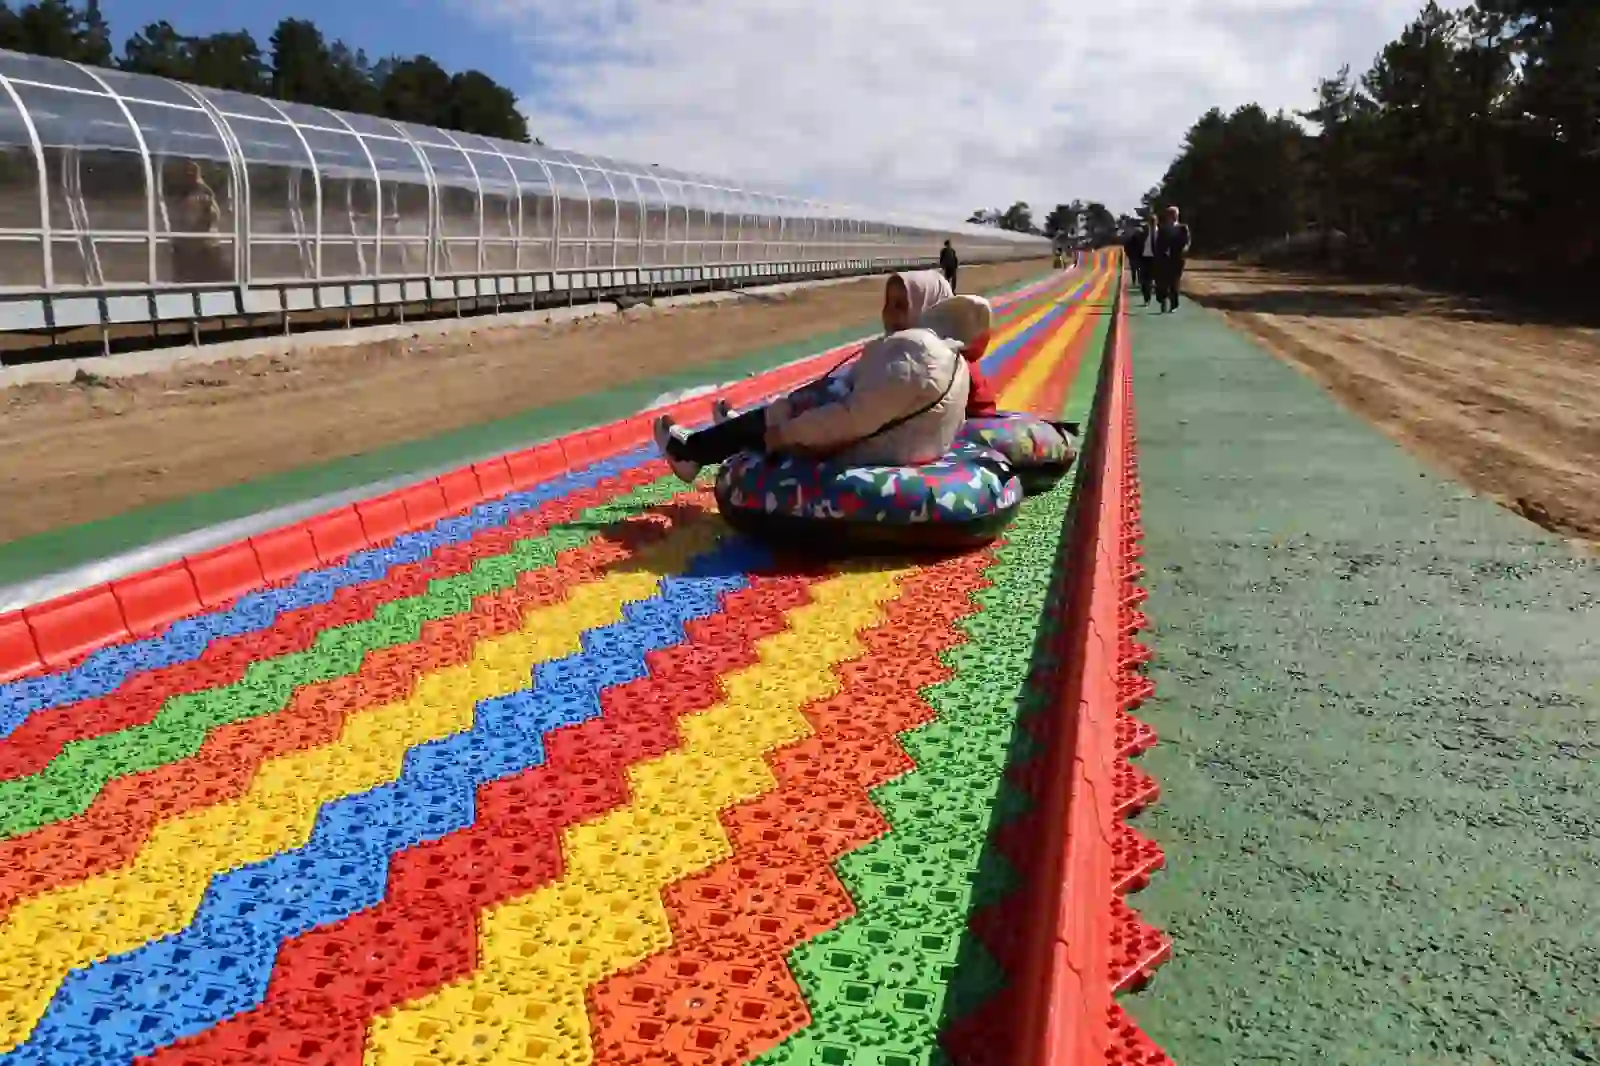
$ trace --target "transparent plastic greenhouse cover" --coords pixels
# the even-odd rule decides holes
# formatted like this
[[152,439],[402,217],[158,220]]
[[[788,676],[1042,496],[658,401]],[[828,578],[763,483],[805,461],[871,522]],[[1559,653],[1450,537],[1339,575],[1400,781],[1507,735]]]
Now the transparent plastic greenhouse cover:
[[942,226],[925,219],[851,209],[744,188],[680,171],[298,104],[0,50],[0,264],[0,291],[45,292],[249,285],[728,264],[917,259],[932,256],[948,236],[968,260],[1048,253],[1048,240],[973,225]]

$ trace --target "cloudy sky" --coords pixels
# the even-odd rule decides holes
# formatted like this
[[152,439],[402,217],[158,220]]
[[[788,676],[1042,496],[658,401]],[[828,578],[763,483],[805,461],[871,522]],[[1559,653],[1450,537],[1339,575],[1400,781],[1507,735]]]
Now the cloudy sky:
[[1271,108],[1308,106],[1317,79],[1347,61],[1360,71],[1422,6],[1421,0],[811,0],[247,0],[113,0],[106,5],[119,39],[153,18],[168,18],[185,33],[248,27],[264,42],[280,16],[306,17],[373,56],[429,52],[450,70],[477,67],[519,92],[533,132],[551,144],[783,185],[840,202],[908,209],[947,219],[1025,199],[1042,215],[1052,204],[1078,197],[1128,209],[1158,179],[1188,126],[1208,107],[1257,101]]
[[544,140],[626,158],[788,183],[844,202],[904,207],[946,216],[1027,199],[1039,209],[1078,196],[1125,209],[1159,178],[1187,127],[1207,106],[1259,101],[1270,108],[1306,106],[1317,79],[1347,61],[1361,71],[1422,5],[1417,0],[947,0],[465,0],[485,29],[520,37],[529,47],[526,113]]

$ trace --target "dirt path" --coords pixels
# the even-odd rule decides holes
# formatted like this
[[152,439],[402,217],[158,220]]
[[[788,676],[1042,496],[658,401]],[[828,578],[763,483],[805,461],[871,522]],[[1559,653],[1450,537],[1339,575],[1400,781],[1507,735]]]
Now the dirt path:
[[[531,329],[479,331],[445,339],[396,341],[191,367],[95,384],[27,385],[0,391],[0,542],[125,512],[136,506],[174,499],[559,403],[603,388],[715,362],[876,319],[882,281],[867,281],[798,291],[770,299],[647,311]],[[1048,264],[1034,261],[963,269],[962,289],[975,291],[1039,276]]]
[[1185,272],[1185,291],[1202,304],[1222,311],[1229,321],[1251,333],[1282,358],[1304,369],[1342,402],[1374,422],[1389,435],[1441,465],[1468,484],[1552,531],[1600,542],[1600,331],[1525,322],[1433,294],[1397,286],[1362,285],[1232,264],[1196,262]]

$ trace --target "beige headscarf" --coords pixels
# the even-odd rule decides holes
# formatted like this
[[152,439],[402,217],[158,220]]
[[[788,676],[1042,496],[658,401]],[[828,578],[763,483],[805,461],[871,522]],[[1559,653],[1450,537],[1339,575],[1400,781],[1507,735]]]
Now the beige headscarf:
[[945,276],[938,270],[919,271],[898,273],[894,276],[899,278],[906,288],[913,323],[919,323],[926,312],[953,295],[953,290]]
[[928,329],[960,351],[989,332],[992,317],[991,305],[984,297],[955,294],[942,272],[936,269],[898,274],[907,290],[914,328]]

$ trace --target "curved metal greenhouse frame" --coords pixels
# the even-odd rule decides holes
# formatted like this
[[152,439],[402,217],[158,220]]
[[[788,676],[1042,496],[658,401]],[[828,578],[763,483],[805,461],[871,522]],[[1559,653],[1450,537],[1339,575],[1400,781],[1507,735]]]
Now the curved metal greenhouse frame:
[[595,296],[605,292],[828,276],[931,262],[946,237],[971,262],[1048,255],[1049,240],[973,225],[941,226],[926,219],[858,210],[776,194],[669,169],[316,107],[0,50],[0,330],[58,330],[119,323],[175,321],[437,301]]

